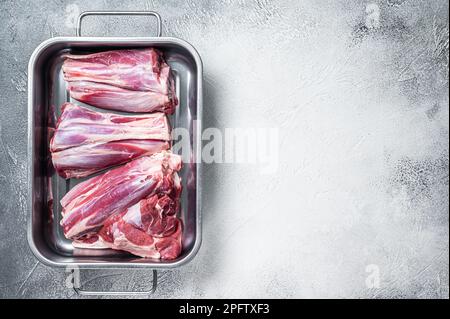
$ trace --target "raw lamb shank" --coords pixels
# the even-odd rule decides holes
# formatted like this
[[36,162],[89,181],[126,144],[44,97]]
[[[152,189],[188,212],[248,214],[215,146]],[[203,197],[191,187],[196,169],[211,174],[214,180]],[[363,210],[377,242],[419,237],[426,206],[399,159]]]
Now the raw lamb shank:
[[154,195],[150,197],[142,200],[138,203],[118,214],[108,218],[98,233],[92,236],[73,241],[74,246],[80,248],[112,248],[127,251],[137,256],[162,259],[174,259],[181,253],[181,237],[182,225],[180,219],[176,217],[178,205],[178,199],[173,199],[166,195]]
[[174,78],[170,67],[165,61],[161,52],[153,48],[143,49],[117,50],[84,55],[67,54],[62,67],[65,79],[69,84],[70,95],[75,99],[101,108],[129,112],[152,112],[159,111],[172,114],[178,102],[176,96]]
[[103,174],[91,178],[75,186],[61,199],[62,213],[63,217],[61,223],[65,236],[70,239],[76,239],[98,232],[104,225],[106,220],[111,216],[121,213],[144,198],[158,194],[171,196],[176,200],[181,190],[181,183],[177,173],[181,168],[181,156],[164,151],[159,153],[134,160],[123,166],[110,170]]
[[70,103],[65,103],[62,107],[62,113],[58,120],[54,134],[50,142],[50,148],[53,164],[58,174],[65,178],[74,178],[84,177],[109,167],[124,163],[141,156],[153,154],[170,148],[170,128],[168,120],[164,113],[155,113],[144,115],[120,115],[109,113],[101,113]]

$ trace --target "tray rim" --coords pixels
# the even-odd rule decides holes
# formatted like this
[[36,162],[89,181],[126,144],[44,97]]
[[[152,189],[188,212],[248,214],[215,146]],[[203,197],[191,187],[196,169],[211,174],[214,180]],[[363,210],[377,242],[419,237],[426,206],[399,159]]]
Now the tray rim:
[[[198,252],[202,242],[202,226],[201,219],[202,211],[201,184],[202,172],[201,149],[202,141],[201,137],[202,127],[202,120],[203,96],[202,92],[203,72],[203,66],[202,61],[198,52],[191,44],[184,40],[173,37],[94,37],[62,36],[47,39],[38,45],[30,57],[28,65],[28,91],[27,114],[28,118],[27,125],[27,180],[28,184],[27,191],[27,210],[28,214],[27,223],[27,241],[32,252],[37,259],[46,265],[53,267],[59,267],[76,266],[82,268],[137,268],[166,269],[175,268],[184,265],[192,260]],[[147,45],[168,43],[177,45],[187,50],[193,56],[197,73],[197,106],[196,137],[195,135],[196,147],[195,152],[197,161],[196,162],[196,232],[194,244],[189,253],[181,259],[173,262],[166,262],[162,263],[158,262],[93,262],[89,261],[83,262],[61,262],[50,259],[42,254],[34,241],[33,230],[33,194],[34,190],[32,181],[34,172],[33,163],[34,155],[33,151],[34,137],[33,129],[34,125],[33,108],[34,84],[34,69],[38,58],[43,51],[52,45],[71,42],[80,42],[96,44],[126,44]]]

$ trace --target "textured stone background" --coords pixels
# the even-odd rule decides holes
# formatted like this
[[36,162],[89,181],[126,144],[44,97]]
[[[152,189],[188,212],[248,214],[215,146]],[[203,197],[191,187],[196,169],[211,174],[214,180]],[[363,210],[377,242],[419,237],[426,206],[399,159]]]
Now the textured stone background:
[[[185,39],[197,48],[204,62],[205,106],[204,127],[278,127],[280,131],[279,171],[273,175],[263,175],[256,166],[219,164],[205,166],[203,203],[204,225],[203,244],[197,257],[189,264],[176,270],[159,273],[158,297],[342,297],[449,298],[449,219],[448,184],[449,180],[448,19],[448,1],[393,0],[363,1],[268,1],[127,1],[2,1],[0,5],[0,75],[0,297],[77,297],[65,285],[65,269],[53,269],[40,264],[29,250],[26,238],[26,197],[27,63],[34,48],[47,38],[74,34],[71,17],[76,10],[113,9],[154,9],[164,18],[164,34]],[[99,270],[82,272],[83,284],[96,289],[144,289],[149,286],[150,270]],[[151,35],[154,29],[147,18],[88,18],[84,26],[85,35]],[[374,271],[379,270],[380,287],[369,288],[365,282]]]

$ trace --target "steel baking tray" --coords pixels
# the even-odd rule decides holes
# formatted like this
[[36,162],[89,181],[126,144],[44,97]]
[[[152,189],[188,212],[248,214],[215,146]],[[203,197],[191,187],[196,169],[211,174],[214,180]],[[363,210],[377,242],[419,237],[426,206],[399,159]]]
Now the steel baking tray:
[[[200,198],[201,176],[201,160],[202,78],[202,62],[196,50],[188,42],[171,37],[79,37],[54,37],[39,45],[30,57],[28,73],[28,182],[29,210],[28,239],[31,249],[38,259],[51,266],[122,267],[174,268],[181,265],[192,259],[197,252],[201,242],[201,202]],[[180,173],[183,187],[180,216],[184,225],[182,254],[176,259],[171,261],[163,261],[136,257],[124,252],[109,250],[75,249],[69,240],[64,237],[59,222],[61,218],[61,207],[58,201],[79,181],[71,179],[66,181],[55,173],[48,159],[48,131],[59,112],[62,104],[68,101],[83,104],[69,97],[61,68],[63,60],[62,55],[66,53],[85,53],[124,48],[143,48],[153,47],[163,51],[168,63],[174,71],[179,102],[176,112],[170,119],[173,128],[185,128],[189,133],[189,142],[190,160],[184,164]],[[158,23],[158,35],[162,27]],[[82,17],[78,19],[80,27]]]

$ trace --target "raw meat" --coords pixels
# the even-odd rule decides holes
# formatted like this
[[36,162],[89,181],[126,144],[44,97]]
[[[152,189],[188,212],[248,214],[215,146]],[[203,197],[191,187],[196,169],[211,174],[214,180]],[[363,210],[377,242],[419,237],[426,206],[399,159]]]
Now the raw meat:
[[154,139],[170,141],[170,128],[168,120],[164,113],[155,113],[143,115],[120,115],[109,113],[103,113],[95,111],[70,103],[65,103],[62,107],[62,113],[58,120],[56,127],[56,131],[53,136],[50,143],[50,150],[53,152],[77,146],[94,143],[133,139]]
[[166,237],[172,234],[176,229],[176,215],[178,208],[178,198],[174,199],[164,193],[163,195],[154,195],[142,200],[137,204],[127,209],[125,213],[120,217],[123,221],[141,230],[154,237]]
[[142,199],[157,194],[176,195],[181,192],[181,185],[177,173],[181,168],[181,156],[165,151],[149,156],[145,156],[132,161],[125,165],[111,170],[82,182],[70,190],[61,200],[63,218],[61,222],[65,236],[72,239],[81,238],[97,232],[102,228],[105,222],[109,217],[122,212]]
[[87,81],[108,84],[132,90],[147,91],[157,92],[163,94],[167,94],[167,77],[160,77],[161,69],[167,65],[164,61],[161,52],[151,48],[149,49],[133,49],[109,51],[83,55],[78,55],[68,54],[64,56],[66,58],[62,67],[66,81]]
[[65,60],[62,67],[65,80],[69,82],[69,89],[72,97],[83,102],[107,109],[119,110],[131,112],[145,112],[162,111],[171,114],[178,102],[176,98],[174,80],[170,67],[165,61],[161,52],[151,48],[149,49],[117,50],[85,55],[65,55]]
[[50,150],[52,154],[52,162],[58,174],[65,178],[74,178],[84,177],[109,167],[124,163],[141,156],[153,154],[170,148],[170,128],[166,115],[162,113],[156,113],[145,115],[138,115],[130,116],[96,112],[70,103],[65,103],[62,107],[62,113],[56,125],[56,129],[50,142]]
[[173,113],[177,104],[176,97],[148,91],[133,91],[110,85],[84,81],[69,82],[68,87],[71,97],[79,101],[105,109],[128,112],[163,112],[169,114]]
[[98,233],[92,236],[74,241],[74,246],[80,248],[112,248],[127,251],[137,256],[162,259],[174,259],[181,253],[181,242],[182,228],[181,221],[175,216],[178,209],[178,199],[174,199],[166,195],[159,196],[154,195],[150,197],[142,200],[138,204],[134,205],[118,215],[110,216]]
[[109,167],[115,166],[119,164],[125,163],[135,158],[156,153],[170,148],[170,144],[166,141],[146,139],[148,140],[131,140],[115,141],[104,143],[97,143],[70,148],[57,152],[52,153],[52,163],[59,175],[65,178],[78,178],[85,177]]

